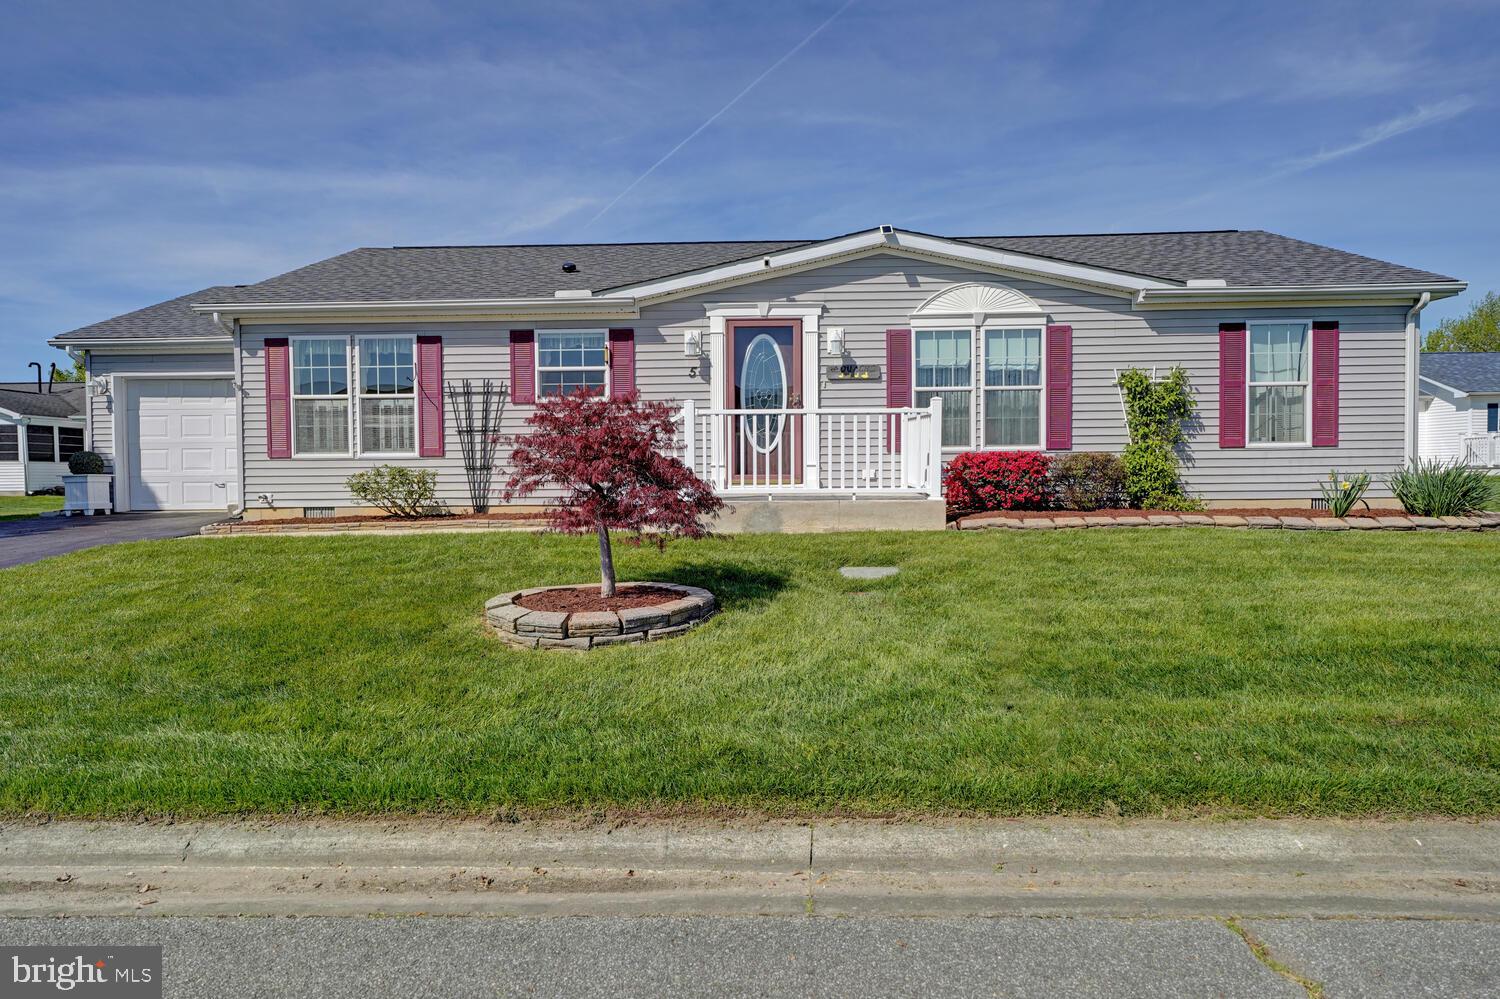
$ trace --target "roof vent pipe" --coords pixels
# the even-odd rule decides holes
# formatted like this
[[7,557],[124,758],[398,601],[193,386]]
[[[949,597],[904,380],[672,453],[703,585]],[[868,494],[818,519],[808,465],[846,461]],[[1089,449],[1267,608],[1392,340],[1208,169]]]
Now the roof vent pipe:
[[561,266],[562,271],[569,273],[573,273],[577,271],[577,264],[571,261],[564,261]]
[[37,372],[37,390],[38,394],[42,394],[42,369],[40,363],[32,361],[34,362],[28,362],[28,367],[35,367]]

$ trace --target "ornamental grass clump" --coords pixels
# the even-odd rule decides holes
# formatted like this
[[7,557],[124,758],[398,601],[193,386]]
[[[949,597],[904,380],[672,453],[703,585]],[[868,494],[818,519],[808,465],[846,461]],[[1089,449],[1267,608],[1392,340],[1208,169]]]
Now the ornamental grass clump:
[[1434,458],[1396,469],[1387,479],[1390,489],[1408,513],[1430,517],[1460,516],[1482,509],[1490,499],[1490,485],[1486,470],[1459,463],[1449,463]]
[[1356,504],[1361,501],[1371,482],[1371,476],[1367,473],[1360,473],[1353,475],[1343,475],[1335,469],[1328,474],[1327,481],[1320,483],[1321,494],[1328,510],[1333,517],[1340,518],[1346,517]]
[[1178,450],[1185,442],[1183,425],[1193,414],[1195,408],[1186,370],[1178,365],[1163,379],[1157,380],[1144,370],[1137,368],[1128,369],[1119,375],[1118,384],[1124,398],[1130,442],[1124,448],[1125,490],[1132,506],[1147,509],[1185,510],[1199,509],[1202,504],[1187,495],[1180,480]]

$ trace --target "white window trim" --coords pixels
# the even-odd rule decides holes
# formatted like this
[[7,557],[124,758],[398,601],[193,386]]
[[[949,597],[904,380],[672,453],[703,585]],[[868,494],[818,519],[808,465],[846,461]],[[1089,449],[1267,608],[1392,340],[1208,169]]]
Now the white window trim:
[[[542,388],[542,373],[544,368],[541,362],[542,350],[542,337],[546,335],[569,334],[589,334],[602,335],[604,339],[604,398],[611,398],[613,390],[612,383],[612,362],[608,330],[603,328],[589,328],[571,329],[534,329],[534,398],[540,401],[553,396],[544,395]],[[597,370],[597,366],[549,366],[544,369],[550,371],[590,371]]]
[[[1046,387],[1047,357],[1047,323],[1044,318],[1034,322],[1030,320],[1007,320],[1003,322],[991,322],[979,328],[981,334],[978,345],[980,364],[975,372],[982,374],[984,367],[984,347],[982,334],[991,331],[1036,329],[1040,330],[1039,359],[1039,383],[1035,386],[988,386],[982,377],[976,377],[978,394],[978,437],[981,449],[996,451],[1047,451],[1046,440],[1047,391]],[[1037,443],[1033,445],[987,445],[983,442],[986,411],[985,402],[987,394],[991,390],[1006,391],[1038,391]]]
[[[421,407],[417,401],[420,394],[420,386],[418,382],[420,365],[417,354],[417,334],[372,332],[354,334],[351,355],[353,375],[351,401],[351,449],[361,458],[389,459],[394,458],[406,459],[419,457],[421,440]],[[365,398],[408,398],[402,395],[368,394],[363,392],[360,362],[361,341],[372,339],[408,339],[412,344],[413,390],[409,397],[413,402],[413,450],[406,452],[363,451],[360,435],[361,431],[358,412],[360,402]]]
[[[1296,318],[1245,320],[1246,346],[1245,371],[1245,444],[1248,449],[1293,450],[1311,448],[1313,403],[1312,396],[1312,321]],[[1307,361],[1307,377],[1305,381],[1252,382],[1253,327],[1257,325],[1300,325],[1304,327]],[[1254,387],[1274,387],[1278,386],[1302,386],[1305,390],[1304,415],[1304,439],[1300,441],[1278,441],[1252,442],[1251,396]]]
[[[913,400],[917,391],[963,391],[959,388],[947,389],[923,388],[916,385],[916,342],[918,333],[947,330],[967,330],[970,338],[971,360],[969,446],[944,446],[941,450],[946,454],[955,454],[967,451],[1046,451],[1046,413],[1047,399],[1046,378],[1048,318],[1044,315],[1029,315],[1011,316],[983,316],[984,322],[975,325],[972,316],[969,324],[929,316],[912,319],[911,365]],[[984,358],[983,332],[990,330],[1028,329],[1041,329],[1041,383],[1036,387],[1014,386],[1010,389],[1039,390],[1038,443],[1034,445],[985,445],[984,438],[986,387],[983,380]]]
[[[291,453],[293,458],[313,461],[354,457],[356,448],[356,429],[354,421],[355,400],[357,395],[353,379],[357,373],[354,363],[353,334],[303,334],[288,336],[289,412],[289,430],[291,438]],[[298,395],[297,390],[296,342],[301,340],[343,340],[345,347],[346,383],[350,390],[344,395]],[[349,445],[344,452],[299,453],[296,446],[297,436],[296,403],[297,399],[311,399],[342,400],[346,402],[346,435]]]
[[[911,341],[911,364],[912,402],[915,406],[915,395],[919,392],[955,393],[966,392],[970,395],[970,414],[968,422],[968,445],[942,445],[941,450],[946,453],[958,453],[979,449],[980,445],[976,443],[980,438],[976,429],[975,415],[978,411],[975,396],[978,369],[975,362],[977,338],[974,327],[951,321],[940,325],[932,320],[924,320],[921,325],[913,327]],[[970,346],[970,380],[968,386],[928,387],[917,385],[917,344],[919,333],[950,332],[967,332]],[[981,421],[976,425],[982,427]]]

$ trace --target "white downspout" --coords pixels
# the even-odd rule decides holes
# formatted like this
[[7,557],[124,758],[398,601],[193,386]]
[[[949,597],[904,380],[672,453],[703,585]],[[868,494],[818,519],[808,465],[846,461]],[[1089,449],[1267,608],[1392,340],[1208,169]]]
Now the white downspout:
[[1431,292],[1423,292],[1409,311],[1406,318],[1406,335],[1405,438],[1404,459],[1409,466],[1418,460],[1419,369],[1420,365],[1419,314],[1431,302]]

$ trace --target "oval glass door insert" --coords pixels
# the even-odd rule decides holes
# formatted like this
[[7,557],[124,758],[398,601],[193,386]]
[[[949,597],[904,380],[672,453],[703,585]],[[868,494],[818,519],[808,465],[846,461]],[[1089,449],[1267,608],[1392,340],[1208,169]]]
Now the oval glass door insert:
[[[762,333],[752,340],[743,357],[740,384],[742,406],[746,409],[780,410],[786,408],[788,389],[786,367],[776,340],[772,336]],[[777,415],[743,417],[743,429],[751,444],[758,452],[767,453],[775,448],[781,435],[783,416]]]

